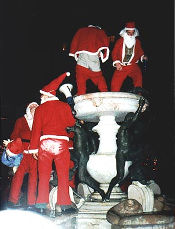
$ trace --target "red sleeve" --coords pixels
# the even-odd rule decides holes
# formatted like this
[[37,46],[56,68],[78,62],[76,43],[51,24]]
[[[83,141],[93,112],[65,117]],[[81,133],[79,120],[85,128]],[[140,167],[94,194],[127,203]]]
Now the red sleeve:
[[81,29],[79,29],[75,34],[72,40],[70,48],[70,52],[71,54],[75,54],[78,48],[79,43],[79,39],[81,31]]
[[144,56],[144,52],[142,48],[140,40],[137,39],[137,48],[138,58],[140,58],[143,54]]
[[123,39],[121,38],[117,40],[112,51],[112,58],[113,62],[117,60],[121,61],[121,58],[122,54],[121,56],[122,49]]
[[23,128],[21,120],[21,118],[20,118],[16,120],[13,130],[11,134],[10,139],[15,139],[19,137],[20,137],[20,133],[22,128]]
[[40,109],[36,109],[35,111],[33,123],[32,128],[31,138],[30,145],[29,149],[32,150],[38,150],[39,146],[40,139],[41,133],[41,114]]

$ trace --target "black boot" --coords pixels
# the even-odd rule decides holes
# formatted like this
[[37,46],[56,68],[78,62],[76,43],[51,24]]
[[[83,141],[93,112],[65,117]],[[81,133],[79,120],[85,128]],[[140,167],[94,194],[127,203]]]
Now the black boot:
[[23,207],[18,203],[16,204],[10,201],[8,201],[7,204],[7,209],[20,209]]
[[74,214],[78,213],[78,209],[77,209],[75,205],[75,207],[71,205],[67,205],[69,206],[61,206],[61,213],[65,215],[66,214]]

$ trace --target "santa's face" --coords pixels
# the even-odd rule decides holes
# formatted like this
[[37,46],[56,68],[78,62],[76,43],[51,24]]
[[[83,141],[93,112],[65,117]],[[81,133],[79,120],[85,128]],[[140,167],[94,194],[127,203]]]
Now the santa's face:
[[124,32],[124,37],[123,35],[125,45],[129,48],[133,47],[133,45],[134,45],[136,41],[135,37],[134,33],[135,35],[135,30],[126,30],[125,34]]
[[35,111],[38,106],[37,104],[32,104],[30,107],[30,112],[32,116],[33,118],[34,116]]
[[41,98],[41,104],[42,104],[47,101],[47,100],[49,97],[47,95],[41,94],[40,100]]
[[134,36],[135,30],[126,30],[127,35],[130,36]]

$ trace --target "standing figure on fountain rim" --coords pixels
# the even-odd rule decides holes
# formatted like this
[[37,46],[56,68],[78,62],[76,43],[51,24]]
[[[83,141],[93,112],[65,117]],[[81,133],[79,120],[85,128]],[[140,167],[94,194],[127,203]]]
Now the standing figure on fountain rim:
[[116,68],[113,74],[111,84],[111,91],[114,92],[120,91],[121,88],[124,81],[127,77],[128,75],[131,79],[132,77],[134,87],[142,87],[142,73],[140,68],[138,65],[139,60],[143,61],[147,61],[148,57],[144,55],[144,52],[142,48],[140,40],[135,37],[139,36],[139,32],[138,31],[135,27],[135,22],[128,22],[123,30],[121,30],[120,34],[121,38],[119,38],[116,42],[112,51],[112,55],[113,65]]
[[86,81],[89,79],[97,86],[99,90],[103,92],[107,92],[108,90],[105,78],[102,73],[100,64],[100,60],[101,60],[103,64],[109,57],[109,40],[105,32],[101,28],[97,26],[90,25],[86,27],[84,27],[79,29],[74,36],[72,41],[71,44],[69,56],[70,56],[74,57],[77,62],[76,69],[77,96],[78,95],[86,94]]

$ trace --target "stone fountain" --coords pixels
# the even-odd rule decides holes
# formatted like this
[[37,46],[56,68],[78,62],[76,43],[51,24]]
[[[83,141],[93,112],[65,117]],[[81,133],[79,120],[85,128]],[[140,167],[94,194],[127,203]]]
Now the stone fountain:
[[[74,97],[74,101],[75,105],[74,108],[76,112],[76,118],[88,122],[94,122],[98,124],[92,128],[93,131],[98,133],[99,137],[99,147],[97,153],[90,156],[89,160],[87,164],[87,169],[90,175],[96,180],[100,183],[100,187],[105,191],[106,191],[112,178],[116,175],[116,161],[115,157],[117,149],[116,141],[116,137],[119,127],[118,123],[123,121],[127,113],[136,111],[139,105],[140,95],[130,93],[122,92],[96,92],[82,95]],[[120,188],[116,186],[111,194],[111,198],[110,203],[105,203],[99,202],[101,198],[99,194],[94,192],[91,194],[91,198],[92,202],[86,204],[82,210],[82,214],[85,213],[86,217],[90,214],[89,218],[95,216],[94,222],[98,223],[97,220],[98,212],[103,213],[103,217],[99,215],[101,223],[105,223],[102,218],[106,220],[105,216],[108,209],[115,204],[125,198],[127,198],[126,194],[122,192]],[[81,214],[79,220],[83,218]],[[128,163],[125,167],[129,167]],[[81,213],[81,208],[80,210],[79,216]],[[107,224],[106,226],[102,228],[107,228]],[[86,218],[86,219],[88,223],[88,219]]]
[[[83,95],[75,97],[74,100],[75,104],[74,108],[77,113],[76,117],[81,120],[89,122],[96,122],[97,124],[92,130],[98,133],[99,137],[99,146],[97,154],[90,156],[87,166],[87,169],[91,176],[100,183],[101,188],[106,191],[107,188],[111,180],[116,174],[116,162],[115,157],[117,149],[116,141],[116,137],[119,127],[118,122],[123,122],[124,118],[128,112],[135,112],[137,109],[140,96],[131,93],[121,92],[97,92]],[[117,195],[113,195],[116,191],[114,188],[111,198],[121,198],[121,191],[119,196]],[[98,194],[94,197],[100,198]]]

